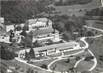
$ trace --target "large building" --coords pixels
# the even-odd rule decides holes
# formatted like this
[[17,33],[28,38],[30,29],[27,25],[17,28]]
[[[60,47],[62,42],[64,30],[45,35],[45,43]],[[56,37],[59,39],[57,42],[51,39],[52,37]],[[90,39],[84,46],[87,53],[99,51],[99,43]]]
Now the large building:
[[41,41],[45,41],[49,39],[53,41],[53,42],[57,42],[60,41],[59,34],[59,32],[57,30],[53,29],[52,25],[52,21],[46,18],[39,18],[35,19],[30,19],[26,22],[29,27],[29,31],[32,31],[33,33],[33,42],[37,41],[35,40]]

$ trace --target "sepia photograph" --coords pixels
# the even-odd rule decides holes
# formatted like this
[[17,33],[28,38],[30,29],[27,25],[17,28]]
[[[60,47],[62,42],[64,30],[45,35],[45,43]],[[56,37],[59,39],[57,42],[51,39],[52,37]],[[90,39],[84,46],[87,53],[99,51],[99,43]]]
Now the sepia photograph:
[[103,0],[0,0],[0,73],[103,73]]

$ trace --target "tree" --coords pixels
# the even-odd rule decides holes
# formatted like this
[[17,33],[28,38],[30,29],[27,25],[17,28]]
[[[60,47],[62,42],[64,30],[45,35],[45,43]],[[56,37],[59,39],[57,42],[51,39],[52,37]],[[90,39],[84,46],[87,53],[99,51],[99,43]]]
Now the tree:
[[38,41],[36,41],[32,44],[34,44],[34,47],[41,47],[42,46],[40,42]]
[[0,54],[1,54],[0,58],[6,60],[11,60],[18,56],[17,54],[16,54],[12,51],[10,51],[6,49],[2,46],[1,45]]
[[25,37],[27,36],[27,34],[25,30],[24,30],[19,34]]
[[69,32],[65,31],[63,35],[63,38],[61,38],[65,40],[66,41],[70,41],[68,40],[72,39],[72,35],[71,32]]
[[87,61],[91,61],[93,58],[94,60],[94,56],[87,56],[87,58],[86,56],[84,60]]
[[64,62],[69,63],[70,63],[70,59],[69,58]]
[[76,62],[77,61],[81,59],[78,55],[76,58]]
[[76,73],[76,69],[74,67],[70,67],[72,68],[69,68],[69,71],[72,73]]
[[46,64],[42,64],[41,67],[42,68],[43,68],[47,69],[47,65]]
[[29,55],[27,51],[25,51],[25,59],[28,60],[29,60]]
[[29,28],[28,24],[25,24],[23,28],[24,31],[28,31],[29,29]]
[[25,48],[26,47],[31,47],[32,43],[32,36],[25,33],[21,35],[23,35],[26,37],[22,37],[21,45],[22,44],[23,44]]
[[54,71],[51,73],[54,73],[55,68],[56,70],[57,65],[55,63],[55,67],[54,65],[52,69]]
[[94,36],[94,33],[92,31],[88,31],[87,34],[87,36]]
[[31,48],[29,52],[30,59],[31,58],[35,58],[35,53],[32,47]]
[[75,24],[73,22],[69,21],[65,23],[65,27],[67,31],[73,32],[73,31],[75,28]]
[[97,8],[90,10],[92,11],[88,11],[87,10],[86,15],[91,16],[103,16],[103,7],[99,8]]
[[101,61],[103,61],[103,56],[101,54],[99,57],[100,62]]
[[45,6],[48,4],[46,0],[45,0],[46,2],[46,4],[43,0],[41,3],[41,0],[37,2],[34,0],[26,0],[28,1],[22,0],[17,0],[9,1],[11,0],[5,1],[2,0],[1,3],[1,8],[2,6],[1,13],[2,17],[4,17],[6,21],[10,21],[12,23],[23,23],[28,19],[32,18],[32,16],[35,16],[36,18],[37,14],[44,12],[46,10]]
[[6,73],[7,69],[8,66],[5,64],[1,62],[0,63],[0,73]]
[[15,29],[15,30],[20,31],[22,29],[21,26],[17,26]]
[[34,73],[34,70],[30,68],[25,72],[28,73]]

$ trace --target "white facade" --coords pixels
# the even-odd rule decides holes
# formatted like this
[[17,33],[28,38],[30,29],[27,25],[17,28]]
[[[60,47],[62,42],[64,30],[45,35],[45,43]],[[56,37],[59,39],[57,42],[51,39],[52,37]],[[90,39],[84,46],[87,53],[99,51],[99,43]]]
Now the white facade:
[[46,18],[38,18],[36,19],[30,19],[25,23],[27,23],[29,27],[29,31],[33,31],[34,32],[33,41],[31,42],[35,42],[36,40],[40,41],[44,41],[49,39],[53,41],[54,42],[60,41],[59,37],[59,33],[57,30],[55,33],[51,33],[55,31],[54,30],[52,27],[52,21]]
[[[28,27],[29,25],[29,30],[34,30],[38,28],[43,28],[52,27],[52,21],[46,18],[39,18],[35,19],[30,19],[27,21]],[[47,24],[48,22],[48,26]]]
[[[35,38],[35,36],[33,37],[33,41],[31,42],[35,42],[36,40],[41,41],[49,40],[49,39],[53,41],[54,42],[59,42],[61,40],[59,36],[59,33],[55,32],[57,33],[51,34],[53,33],[49,33],[47,34],[41,35]],[[49,36],[48,37],[48,35],[49,35]]]
[[52,41],[56,42],[60,41],[59,33],[55,33],[54,36],[54,40]]
[[2,17],[0,17],[0,23],[4,23],[4,18]]
[[14,30],[14,25],[6,25],[6,32],[11,31],[9,30]]

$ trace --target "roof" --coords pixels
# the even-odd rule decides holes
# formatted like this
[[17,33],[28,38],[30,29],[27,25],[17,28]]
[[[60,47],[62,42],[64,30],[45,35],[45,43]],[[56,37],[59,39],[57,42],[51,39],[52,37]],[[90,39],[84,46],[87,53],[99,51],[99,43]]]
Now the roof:
[[4,18],[2,17],[0,17],[0,23],[4,23]]
[[46,23],[48,21],[50,23],[52,23],[52,21],[46,18],[38,18],[34,19],[29,19],[28,22],[29,25],[34,24],[38,23],[36,22],[41,22]]
[[35,36],[45,34],[51,33],[55,30],[52,28],[48,28],[50,29],[40,29],[33,31],[33,35]]
[[55,48],[62,49],[71,48],[78,44],[77,42],[73,41],[70,42],[57,44],[49,45],[48,45],[41,47],[34,48],[34,51],[40,51],[47,50]]

